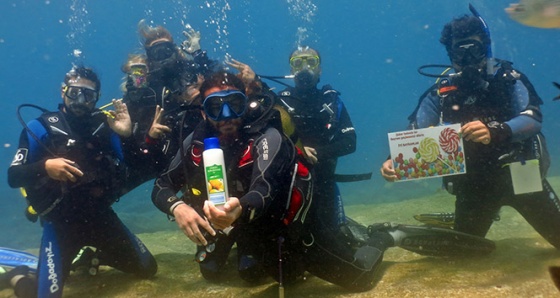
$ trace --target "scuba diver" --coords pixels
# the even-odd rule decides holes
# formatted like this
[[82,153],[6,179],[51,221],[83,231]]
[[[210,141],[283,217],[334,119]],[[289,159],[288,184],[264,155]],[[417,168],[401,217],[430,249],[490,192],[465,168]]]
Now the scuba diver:
[[[167,170],[156,180],[152,194],[153,203],[163,212],[173,217],[184,234],[197,245],[196,259],[203,277],[211,281],[226,279],[224,268],[232,245],[237,242],[238,271],[241,278],[249,282],[255,282],[268,275],[274,278],[282,285],[300,280],[306,271],[320,278],[354,291],[364,291],[373,287],[376,270],[381,262],[385,249],[395,245],[428,255],[457,255],[465,252],[488,253],[494,249],[493,242],[477,237],[443,229],[384,224],[373,225],[361,230],[362,242],[351,242],[325,226],[325,222],[317,219],[319,200],[313,200],[314,179],[310,164],[303,154],[283,132],[282,116],[275,106],[274,94],[264,87],[257,91],[254,83],[249,87],[242,82],[250,72],[242,63],[232,61],[236,68],[244,70],[243,79],[226,72],[216,72],[203,83],[200,92],[204,95],[203,108],[205,119],[186,140]],[[224,153],[228,187],[230,198],[225,205],[218,207],[207,201],[205,174],[201,156],[207,139],[218,137],[220,147]],[[182,190],[183,196],[177,195]]]
[[127,74],[124,86],[125,93],[123,99],[129,109],[133,126],[133,134],[137,149],[131,151],[131,166],[128,181],[123,194],[149,180],[156,178],[167,166],[179,147],[181,142],[194,128],[202,119],[200,115],[200,107],[199,88],[204,76],[212,71],[216,67],[217,62],[209,59],[205,51],[200,49],[200,33],[191,28],[183,33],[187,39],[182,43],[180,47],[175,44],[169,31],[161,26],[151,27],[141,20],[137,26],[145,49],[145,55],[131,55],[122,68],[123,72]]
[[[431,75],[425,72],[431,65],[420,67],[420,73],[438,77],[438,83],[430,87],[421,97],[415,110],[409,118],[411,129],[424,128],[451,123],[460,123],[464,146],[467,174],[444,177],[444,187],[456,197],[453,227],[455,231],[485,237],[501,207],[507,205],[517,210],[537,232],[556,248],[560,249],[560,201],[545,176],[550,162],[544,137],[541,133],[542,119],[540,108],[542,101],[525,75],[512,67],[512,63],[492,57],[490,33],[487,24],[471,5],[472,16],[466,15],[454,19],[443,27],[440,41],[446,48],[454,74]],[[530,192],[515,191],[521,185],[514,183],[513,176],[528,174],[532,176],[540,175]],[[392,161],[388,160],[382,164],[381,173],[387,181],[395,181],[396,177]],[[539,167],[530,166],[538,163]]]
[[[315,244],[307,229],[312,198],[313,180],[306,160],[289,139],[281,131],[280,114],[273,108],[274,100],[269,97],[247,91],[242,79],[230,73],[219,72],[206,79],[200,90],[205,98],[203,105],[205,119],[187,139],[168,169],[156,181],[152,195],[153,203],[163,212],[174,217],[178,225],[189,238],[198,245],[197,257],[202,275],[209,280],[216,280],[224,277],[224,267],[233,242],[237,243],[239,275],[246,281],[255,282],[268,274],[281,282],[289,283],[301,278],[306,270],[336,284],[350,288],[359,289],[370,288],[381,248],[365,247],[357,252],[345,240],[335,244],[346,248],[343,255]],[[204,148],[204,140],[211,137],[217,137],[225,157],[228,186],[230,197],[227,203],[220,209],[206,201],[204,174],[200,156]],[[199,191],[188,191],[183,198],[176,197],[177,192],[185,187]],[[329,272],[342,266],[345,270],[337,270],[336,275]]]
[[39,108],[44,114],[26,124],[19,116],[25,129],[21,133],[18,150],[8,170],[8,182],[11,187],[25,188],[28,201],[38,215],[43,228],[37,272],[37,293],[32,296],[47,297],[61,297],[64,283],[69,274],[73,258],[83,246],[93,245],[106,265],[145,278],[152,277],[157,271],[157,262],[139,239],[128,230],[110,206],[119,199],[119,190],[125,182],[125,168],[121,138],[131,137],[131,124],[126,105],[120,101],[113,100],[114,111],[103,111],[95,108],[100,92],[100,81],[92,69],[75,65],[65,76],[61,92],[62,103],[58,111],[53,112],[31,105],[21,105],[20,109],[25,106]]
[[296,136],[299,141],[307,159],[313,166],[315,177],[314,199],[320,200],[317,217],[325,221],[325,224],[333,229],[338,229],[346,224],[346,219],[340,194],[336,185],[335,172],[338,157],[353,153],[356,149],[356,133],[349,115],[340,97],[340,93],[329,85],[325,85],[318,90],[317,86],[321,73],[321,58],[317,50],[305,46],[300,46],[289,56],[290,69],[296,86],[287,88],[279,93],[279,103],[287,110],[295,124]]

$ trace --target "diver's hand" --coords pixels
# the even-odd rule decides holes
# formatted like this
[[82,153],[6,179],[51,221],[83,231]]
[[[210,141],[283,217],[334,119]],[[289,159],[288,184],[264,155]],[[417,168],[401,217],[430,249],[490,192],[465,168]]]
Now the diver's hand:
[[467,123],[461,127],[461,132],[463,137],[466,141],[470,141],[478,143],[482,143],[487,146],[491,141],[491,135],[487,125],[478,120]]
[[207,245],[208,243],[201,232],[200,228],[202,228],[209,232],[214,237],[216,233],[207,220],[203,218],[191,207],[186,204],[179,204],[173,211],[173,215],[178,226],[189,239],[198,245]]
[[185,91],[181,93],[180,100],[190,105],[192,104],[196,104],[200,105],[202,101],[197,101],[197,100],[200,96],[200,87],[204,81],[204,79],[203,75],[199,74],[197,76],[197,80],[194,84],[188,85]]
[[251,83],[255,80],[256,76],[255,72],[252,70],[250,66],[234,59],[229,59],[225,61],[226,64],[238,70],[242,77],[243,82],[247,85]]
[[166,132],[167,133],[171,132],[171,129],[167,126],[161,124],[161,122],[164,110],[158,105],[156,107],[154,119],[152,125],[149,130],[148,133],[149,136],[154,139],[159,139],[164,137]]
[[85,174],[77,167],[77,165],[74,161],[63,158],[55,158],[53,159],[47,159],[45,163],[45,169],[49,177],[55,180],[66,182],[68,181],[75,182],[77,181],[77,177],[81,177]]
[[126,105],[120,98],[119,100],[113,99],[112,102],[115,110],[108,112],[112,115],[107,117],[108,123],[112,130],[119,135],[123,137],[129,137],[132,133],[132,126],[131,119]]
[[242,208],[240,204],[239,199],[235,197],[230,197],[226,203],[220,208],[216,207],[213,203],[209,201],[205,201],[204,208],[204,212],[206,216],[215,228],[221,230],[225,229],[229,227],[240,217],[242,212]]
[[309,162],[313,165],[317,163],[318,160],[317,155],[317,150],[311,147],[304,146],[303,149],[304,147],[305,156],[308,162]]
[[381,168],[380,170],[382,175],[384,179],[390,182],[393,182],[397,180],[397,178],[396,173],[394,169],[393,162],[390,158],[383,163]]
[[183,50],[189,54],[192,54],[201,49],[200,43],[201,35],[199,31],[195,31],[190,25],[187,25],[187,31],[182,32],[186,38],[187,39],[182,42],[181,46]]

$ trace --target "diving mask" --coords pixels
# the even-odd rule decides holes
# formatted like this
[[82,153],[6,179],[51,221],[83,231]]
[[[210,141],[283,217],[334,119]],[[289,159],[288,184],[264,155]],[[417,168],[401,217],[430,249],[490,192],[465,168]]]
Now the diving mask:
[[304,69],[306,65],[308,69],[314,69],[318,67],[320,62],[320,60],[319,56],[315,55],[301,55],[297,56],[294,56],[290,58],[290,65],[294,71],[298,71]]
[[132,85],[136,88],[144,88],[148,87],[147,76],[147,66],[144,64],[134,64],[130,66],[129,77],[132,83]]
[[155,61],[162,61],[168,59],[173,56],[173,55],[176,51],[176,47],[172,42],[168,41],[162,41],[164,42],[159,42],[146,48],[146,54],[148,58],[149,59]]
[[99,97],[99,92],[96,90],[88,87],[70,86],[65,86],[63,90],[66,97],[67,97],[73,102],[82,102],[87,104],[90,103],[94,103],[98,101]]
[[453,63],[455,63],[460,66],[477,65],[482,62],[486,55],[486,50],[482,43],[475,39],[466,39],[453,44],[452,48],[449,55]]
[[245,94],[238,90],[226,90],[213,93],[206,97],[203,102],[203,108],[207,117],[215,121],[222,121],[228,119],[233,119],[241,117],[244,113],[246,109],[248,100]]

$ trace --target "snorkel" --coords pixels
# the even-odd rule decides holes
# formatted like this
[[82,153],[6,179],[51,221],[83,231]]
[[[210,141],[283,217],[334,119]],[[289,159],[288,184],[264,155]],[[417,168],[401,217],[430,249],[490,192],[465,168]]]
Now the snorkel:
[[488,25],[472,4],[469,4],[469,9],[473,15],[479,19],[482,25],[482,28],[484,32],[487,36],[490,41],[487,45],[486,50],[486,69],[487,75],[492,75],[494,71],[493,67],[494,65],[493,53],[492,52],[491,37]]

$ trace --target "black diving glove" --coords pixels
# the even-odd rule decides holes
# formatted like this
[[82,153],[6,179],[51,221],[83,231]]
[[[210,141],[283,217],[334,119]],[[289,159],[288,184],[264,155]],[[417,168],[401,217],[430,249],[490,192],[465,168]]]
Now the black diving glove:
[[495,143],[509,142],[511,139],[512,135],[512,131],[510,127],[506,123],[502,123],[495,121],[493,121],[486,124],[490,132],[492,142]]

